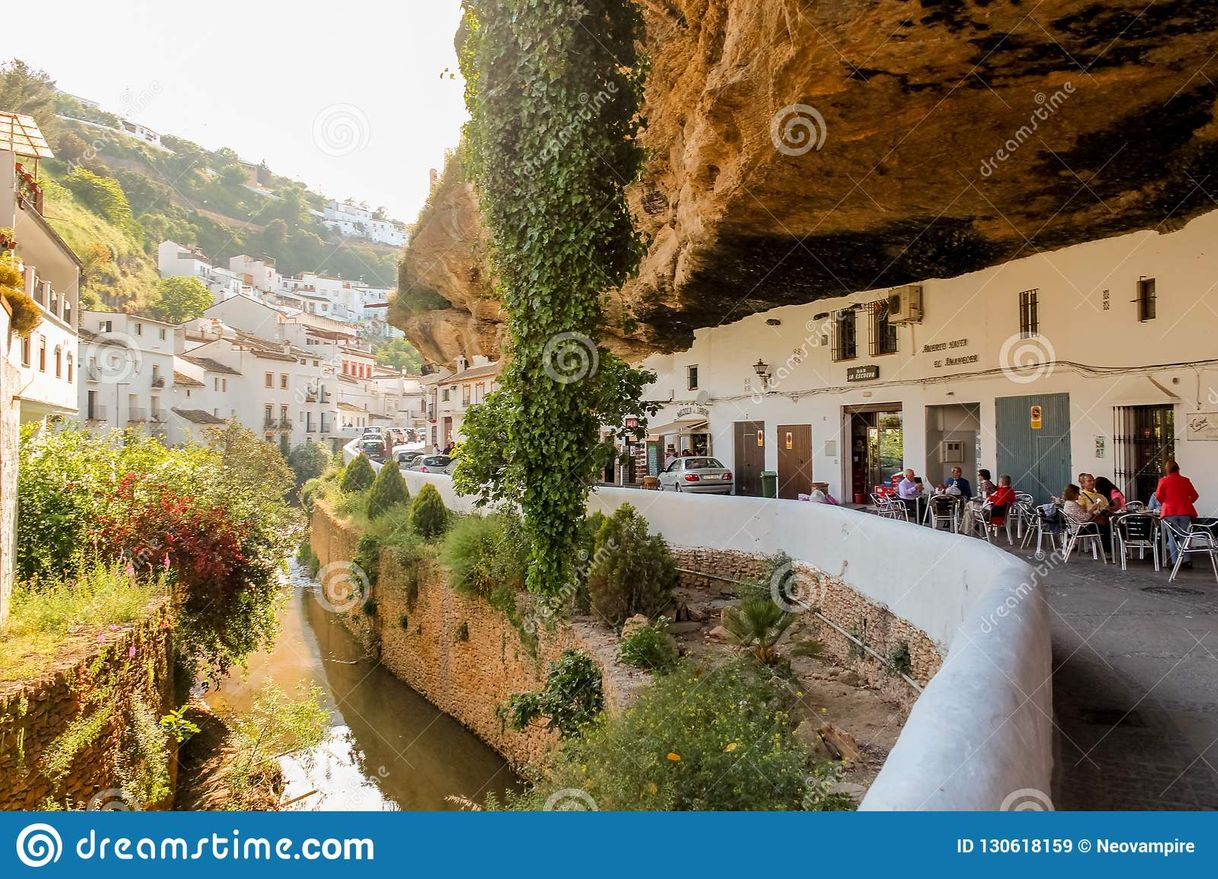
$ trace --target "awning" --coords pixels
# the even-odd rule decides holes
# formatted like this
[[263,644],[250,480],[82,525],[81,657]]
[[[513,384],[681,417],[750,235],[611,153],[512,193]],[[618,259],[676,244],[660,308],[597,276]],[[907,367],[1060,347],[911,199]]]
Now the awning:
[[694,434],[707,433],[708,423],[707,419],[693,419],[695,420],[677,421],[656,427],[647,426],[647,435],[659,437],[689,435]]

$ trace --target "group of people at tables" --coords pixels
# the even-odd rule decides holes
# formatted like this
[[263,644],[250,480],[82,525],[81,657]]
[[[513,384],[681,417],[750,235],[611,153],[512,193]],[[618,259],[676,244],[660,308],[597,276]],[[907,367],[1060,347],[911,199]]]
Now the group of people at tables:
[[[896,494],[907,507],[911,521],[922,522],[926,501],[939,497],[948,497],[963,503],[959,531],[972,534],[977,526],[982,505],[988,505],[991,511],[989,525],[1004,525],[1008,511],[1016,504],[1017,498],[1010,476],[1002,475],[995,486],[987,469],[979,469],[977,496],[959,467],[953,467],[949,478],[927,495],[922,481],[911,467],[904,471],[904,478],[897,483]],[[1128,501],[1118,487],[1105,477],[1080,472],[1077,483],[1066,486],[1060,497],[1055,497],[1043,508],[1049,513],[1081,525],[1095,524],[1106,551],[1111,549],[1112,520],[1119,514],[1128,511]],[[1198,516],[1195,505],[1200,496],[1191,481],[1182,475],[1177,461],[1167,461],[1164,467],[1163,475],[1145,511],[1149,514],[1157,516],[1163,524],[1174,526],[1164,530],[1170,564],[1174,565],[1178,552],[1174,530],[1186,534]],[[1192,566],[1186,559],[1183,566]]]

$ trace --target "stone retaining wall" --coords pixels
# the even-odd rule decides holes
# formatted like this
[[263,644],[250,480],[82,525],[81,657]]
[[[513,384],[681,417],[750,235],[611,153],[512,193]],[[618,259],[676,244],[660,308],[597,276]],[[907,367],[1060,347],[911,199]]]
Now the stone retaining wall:
[[[158,720],[174,707],[170,607],[165,602],[139,623],[106,634],[103,641],[75,651],[48,672],[31,681],[0,685],[0,810],[33,810],[48,801],[83,809],[94,796],[110,790],[105,799],[112,800],[123,785],[123,762],[133,747],[130,714],[131,706],[141,700]],[[170,792],[176,782],[176,746],[170,741],[168,757]],[[164,807],[167,803],[139,803],[142,808]]]
[[[449,584],[445,571],[434,563],[422,562],[415,572],[404,570],[389,551],[384,554],[373,596],[377,611],[370,617],[359,607],[344,615],[344,621],[392,673],[440,709],[462,723],[517,768],[538,761],[559,739],[540,722],[518,733],[499,718],[497,710],[512,694],[541,690],[551,665],[567,648],[588,652],[601,668],[608,710],[621,710],[649,680],[649,675],[616,663],[616,640],[613,633],[589,620],[555,624],[553,630],[540,630],[535,654],[524,646],[520,635],[506,616],[483,600],[459,595]],[[310,541],[322,567],[350,562],[358,537],[355,531],[320,503],[314,508]],[[417,573],[417,589],[410,583]],[[518,597],[522,606],[529,596]]]
[[[926,634],[885,607],[864,597],[839,578],[832,577],[798,561],[792,565],[793,585],[787,583],[782,588],[819,612],[831,622],[883,657],[891,660],[900,653],[908,652],[907,675],[923,686],[932,678],[942,664],[942,651]],[[730,550],[699,548],[670,547],[681,571],[681,584],[685,589],[706,594],[736,594],[734,582],[753,580],[768,573],[769,562],[766,557]],[[853,670],[865,681],[901,702],[908,703],[914,694],[909,686],[895,678],[894,667],[865,652],[849,638],[810,613],[805,620],[836,664]]]

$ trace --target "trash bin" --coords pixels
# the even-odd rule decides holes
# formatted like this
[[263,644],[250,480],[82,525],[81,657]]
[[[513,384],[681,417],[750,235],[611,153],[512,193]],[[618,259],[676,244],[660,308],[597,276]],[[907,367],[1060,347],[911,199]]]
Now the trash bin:
[[765,498],[777,498],[777,484],[778,474],[774,471],[763,471],[761,475],[762,489],[762,496]]

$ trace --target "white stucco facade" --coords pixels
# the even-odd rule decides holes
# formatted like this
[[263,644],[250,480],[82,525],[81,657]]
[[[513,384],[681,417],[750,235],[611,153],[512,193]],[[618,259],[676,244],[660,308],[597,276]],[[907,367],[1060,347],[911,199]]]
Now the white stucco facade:
[[[909,466],[936,483],[958,462],[972,479],[978,467],[1013,475],[1016,487],[1059,492],[1059,482],[1082,471],[1106,475],[1141,501],[1163,458],[1172,454],[1197,485],[1209,513],[1218,503],[1218,348],[1212,339],[1218,313],[1218,217],[1215,211],[1172,233],[1140,232],[1031,256],[956,278],[923,280],[923,319],[895,327],[896,353],[872,354],[871,304],[885,300],[889,290],[864,291],[808,304],[776,309],[717,327],[699,330],[689,351],[651,357],[642,364],[659,374],[646,396],[666,404],[650,424],[669,435],[651,437],[655,445],[704,443],[731,468],[743,459],[755,469],[787,470],[780,483],[797,467],[782,454],[805,428],[810,434],[811,481],[827,483],[836,496],[849,503],[861,487],[869,494],[875,478],[857,479],[858,440],[887,444],[887,469]],[[854,313],[856,356],[839,359],[840,313]],[[770,378],[756,374],[759,359]]]

